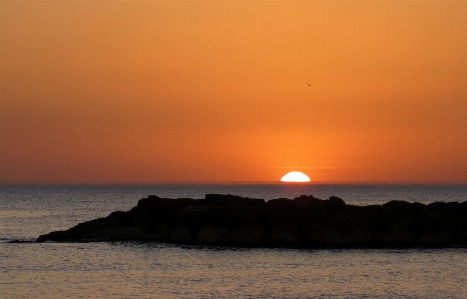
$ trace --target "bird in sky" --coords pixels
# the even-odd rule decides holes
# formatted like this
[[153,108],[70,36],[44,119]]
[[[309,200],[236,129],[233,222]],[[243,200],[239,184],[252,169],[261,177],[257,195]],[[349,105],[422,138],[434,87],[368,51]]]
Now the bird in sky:
[[312,85],[308,84],[306,85],[310,86]]

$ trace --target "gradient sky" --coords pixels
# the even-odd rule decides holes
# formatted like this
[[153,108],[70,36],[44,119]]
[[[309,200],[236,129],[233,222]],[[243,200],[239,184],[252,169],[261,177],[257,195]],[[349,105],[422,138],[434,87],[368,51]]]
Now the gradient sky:
[[277,181],[287,172],[297,170],[306,173],[315,182],[350,182],[467,183],[467,1],[90,1],[0,1],[0,183],[145,183],[178,182]]

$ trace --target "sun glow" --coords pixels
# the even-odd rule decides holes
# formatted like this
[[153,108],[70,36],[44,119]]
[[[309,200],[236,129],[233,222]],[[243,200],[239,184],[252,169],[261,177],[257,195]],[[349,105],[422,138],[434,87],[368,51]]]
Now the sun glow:
[[295,171],[291,172],[290,172],[283,176],[281,179],[282,182],[310,182],[310,178],[305,174],[301,172]]

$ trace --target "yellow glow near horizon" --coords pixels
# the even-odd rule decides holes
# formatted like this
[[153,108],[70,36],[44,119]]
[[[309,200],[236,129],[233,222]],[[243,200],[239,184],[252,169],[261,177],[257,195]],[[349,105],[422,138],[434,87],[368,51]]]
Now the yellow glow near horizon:
[[301,172],[295,171],[291,172],[290,172],[283,176],[281,179],[282,182],[310,182],[310,178],[305,174]]

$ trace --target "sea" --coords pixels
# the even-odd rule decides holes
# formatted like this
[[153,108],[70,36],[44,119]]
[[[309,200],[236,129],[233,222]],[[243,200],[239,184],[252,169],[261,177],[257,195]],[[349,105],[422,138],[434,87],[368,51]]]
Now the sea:
[[[429,249],[375,249],[315,250],[293,249],[235,248],[208,246],[185,246],[154,242],[33,243],[38,236],[53,231],[67,229],[81,222],[105,216],[116,210],[126,211],[135,206],[138,200],[152,194],[169,198],[203,198],[208,193],[231,194],[255,198],[293,198],[304,194],[326,199],[336,195],[349,204],[360,205],[382,204],[392,200],[402,200],[427,204],[440,201],[467,201],[467,185],[438,185],[278,184],[165,184],[143,185],[0,185],[0,298],[467,298],[467,248]],[[13,239],[24,243],[10,243]]]

